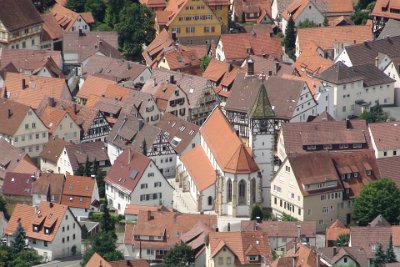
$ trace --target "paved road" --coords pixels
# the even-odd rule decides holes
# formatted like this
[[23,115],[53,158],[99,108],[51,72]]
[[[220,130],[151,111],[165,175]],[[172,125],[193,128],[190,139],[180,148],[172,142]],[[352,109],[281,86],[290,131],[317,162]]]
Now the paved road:
[[45,264],[35,265],[37,267],[78,267],[82,266],[80,264],[81,258],[80,256],[78,257],[68,258],[61,260],[57,260],[46,263]]

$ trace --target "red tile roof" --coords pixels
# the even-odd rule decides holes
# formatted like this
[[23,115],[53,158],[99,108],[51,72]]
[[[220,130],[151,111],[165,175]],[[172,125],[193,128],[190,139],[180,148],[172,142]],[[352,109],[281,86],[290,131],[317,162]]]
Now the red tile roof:
[[337,240],[340,235],[345,234],[350,234],[350,229],[344,226],[342,222],[338,219],[336,221],[329,226],[326,230],[326,238],[327,244],[329,241],[333,241]]
[[6,136],[13,136],[17,131],[21,125],[30,110],[30,107],[11,100],[4,99],[0,99],[0,133]]
[[151,206],[147,205],[131,204],[127,204],[125,208],[124,214],[127,215],[138,215],[140,211],[162,211],[171,211],[171,210],[163,206]]
[[94,192],[96,185],[96,179],[91,177],[77,176],[67,176],[64,184],[63,193],[61,201],[61,204],[76,208],[82,208],[89,209],[92,203],[93,190]]
[[133,191],[150,163],[151,159],[131,148],[126,148],[122,154],[118,156],[113,165],[107,174],[105,181],[111,184],[116,187],[120,190],[129,194]]
[[372,16],[387,18],[395,19],[398,20],[400,19],[400,15],[399,13],[391,12],[391,10],[395,9],[395,10],[400,8],[399,5],[399,1],[397,0],[377,0],[375,5],[371,13]]
[[[46,241],[53,241],[58,230],[61,224],[68,209],[68,206],[59,204],[42,201],[38,206],[37,210],[32,206],[17,204],[5,230],[5,235],[12,235],[17,228],[19,222],[20,222],[25,231],[27,237],[41,240]],[[45,227],[51,228],[50,234],[45,234]],[[34,232],[34,225],[40,225],[38,232]]]
[[200,132],[216,160],[222,170],[233,173],[250,173],[258,171],[259,169],[257,165],[245,146],[237,135],[235,131],[219,107],[216,107],[209,116],[206,121],[200,129]]
[[251,49],[251,54],[257,55],[259,56],[268,55],[272,57],[280,59],[282,56],[282,50],[279,38],[271,37],[265,33],[240,33],[238,34],[222,34],[220,38],[220,42],[222,42],[223,47],[226,60],[243,60],[247,58],[249,54],[248,49]]
[[384,122],[382,123],[370,123],[368,126],[370,130],[373,140],[378,150],[382,151],[383,150],[396,150],[400,148],[400,141],[398,137],[400,134],[400,124],[393,122]]
[[111,80],[98,77],[91,75],[87,77],[79,91],[77,95],[77,97],[87,99],[92,95],[97,96],[101,96],[105,95],[106,92],[109,85],[115,85],[118,83],[116,82]]

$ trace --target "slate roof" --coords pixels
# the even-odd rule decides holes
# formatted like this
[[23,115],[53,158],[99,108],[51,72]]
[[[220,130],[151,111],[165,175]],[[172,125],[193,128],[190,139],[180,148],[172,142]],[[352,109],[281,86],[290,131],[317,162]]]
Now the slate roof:
[[53,138],[48,141],[48,142],[43,148],[42,152],[40,154],[40,158],[44,159],[53,163],[57,163],[58,159],[65,147],[65,146],[69,144],[69,142],[63,140],[58,138]]
[[1,5],[0,14],[0,20],[7,30],[11,31],[15,31],[20,29],[26,27],[37,24],[41,24],[43,21],[40,16],[39,12],[38,12],[33,4],[31,0],[0,0],[0,7]]
[[382,177],[387,177],[394,181],[399,189],[400,187],[400,157],[396,156],[398,157],[391,157],[381,158],[377,159],[377,163]]
[[107,152],[105,148],[105,144],[99,140],[94,142],[88,142],[77,144],[73,144],[71,143],[65,146],[71,165],[73,170],[77,170],[79,168],[79,164],[84,164],[88,158],[89,162],[98,161],[107,161],[109,160]]
[[400,36],[396,36],[394,37],[386,38],[373,41],[368,41],[358,44],[346,47],[345,49],[348,56],[353,66],[357,65],[368,64],[374,64],[375,60],[379,53],[385,54],[392,58],[396,58],[400,57]]
[[385,25],[383,29],[380,33],[377,39],[383,39],[388,37],[392,37],[399,36],[400,34],[400,20],[390,19],[385,23]]
[[134,138],[140,129],[141,125],[140,119],[133,115],[129,114],[125,114],[121,113],[119,116],[107,138],[107,142],[116,146],[121,149],[125,149],[127,146],[133,142]]

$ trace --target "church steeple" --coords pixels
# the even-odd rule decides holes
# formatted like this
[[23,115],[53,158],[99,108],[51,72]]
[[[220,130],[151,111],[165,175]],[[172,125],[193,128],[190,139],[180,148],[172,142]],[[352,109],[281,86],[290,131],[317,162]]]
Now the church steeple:
[[259,89],[258,94],[253,106],[249,115],[250,119],[257,119],[270,118],[275,116],[275,114],[272,108],[267,95],[265,86],[263,82],[262,81]]

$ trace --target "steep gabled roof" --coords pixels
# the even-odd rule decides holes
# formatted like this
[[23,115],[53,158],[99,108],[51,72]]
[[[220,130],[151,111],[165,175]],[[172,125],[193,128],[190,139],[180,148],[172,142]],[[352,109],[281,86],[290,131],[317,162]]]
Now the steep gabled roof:
[[236,173],[249,173],[257,171],[259,169],[253,158],[252,158],[233,128],[219,107],[216,107],[209,116],[207,120],[200,129],[201,134],[219,165],[224,171]]
[[0,0],[0,20],[7,30],[14,31],[26,27],[33,25],[42,23],[43,22],[38,11],[36,9],[31,0]]
[[264,83],[261,83],[259,91],[256,99],[252,109],[249,115],[249,117],[254,118],[252,119],[261,118],[273,117],[276,115],[275,114],[272,108],[266,92],[266,89]]
[[29,110],[32,110],[27,106],[11,100],[0,99],[0,133],[7,136],[13,136],[21,125],[23,121],[27,115]]
[[343,62],[339,61],[323,72],[318,75],[317,76],[318,79],[329,82],[335,84],[340,84],[349,83],[351,82],[363,80],[363,76],[357,73],[351,68],[345,65]]

